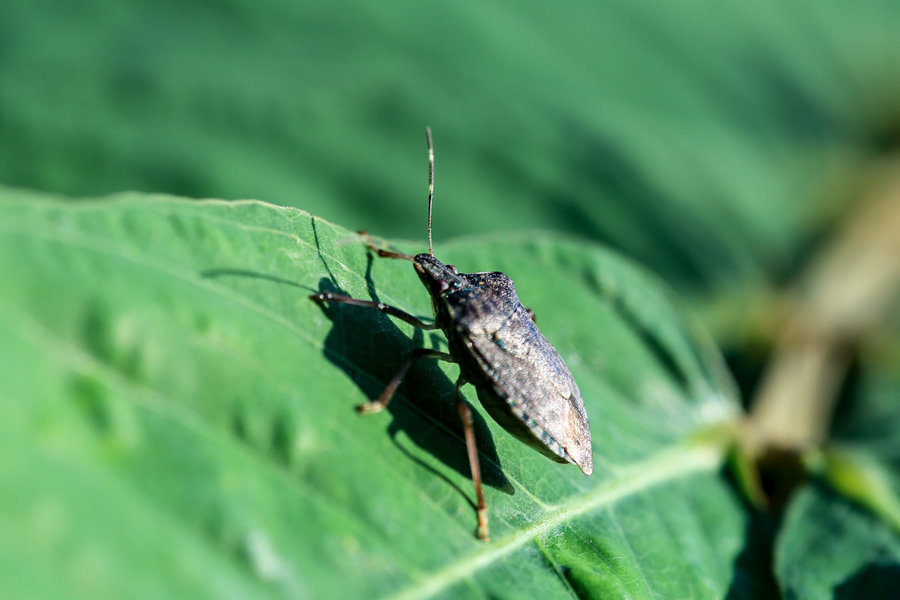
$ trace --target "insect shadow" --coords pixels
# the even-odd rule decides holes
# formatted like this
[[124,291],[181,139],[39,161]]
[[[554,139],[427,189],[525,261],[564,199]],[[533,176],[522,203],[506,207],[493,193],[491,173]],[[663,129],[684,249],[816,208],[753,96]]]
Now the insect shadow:
[[[470,476],[461,424],[455,408],[454,385],[443,373],[434,361],[422,360],[411,368],[398,392],[398,399],[404,395],[410,402],[391,402],[386,410],[393,417],[387,431],[397,447],[412,460],[444,480],[461,494],[468,498],[468,493],[412,453],[397,441],[397,434],[402,431],[417,445],[430,453],[446,465],[465,476]],[[338,304],[319,305],[334,325],[324,344],[323,353],[329,361],[340,367],[370,400],[376,398],[396,373],[406,353],[424,343],[422,330],[416,330],[412,339],[407,339],[390,318],[375,311]],[[477,437],[484,483],[513,495],[514,489],[501,470],[499,458],[489,430],[482,416],[473,410],[473,424]],[[279,277],[243,269],[217,268],[200,272],[203,278],[234,277],[254,278],[314,291],[312,287]],[[346,293],[335,284],[333,276],[320,279],[317,291]],[[361,427],[382,417],[354,415],[352,407],[348,407],[348,420],[359,419]],[[373,260],[370,252],[366,273],[367,286],[373,299],[377,299],[370,273]],[[432,427],[423,427],[417,410],[433,423]],[[438,336],[431,335],[433,346]]]
[[[420,360],[415,362],[404,379],[393,402],[389,403],[386,410],[392,416],[387,432],[398,448],[411,459],[441,478],[467,498],[469,494],[415,455],[397,441],[397,434],[402,431],[413,443],[465,477],[470,475],[463,430],[456,408],[454,384],[432,360]],[[344,371],[370,401],[377,398],[396,374],[404,359],[412,349],[425,346],[425,335],[416,329],[411,339],[406,337],[390,317],[371,309],[336,303],[319,304],[326,317],[332,321],[332,328],[325,340],[323,351],[326,358]],[[515,490],[502,471],[497,451],[487,424],[477,410],[473,410],[473,423],[484,483],[512,495]],[[371,300],[380,301],[370,274],[374,256],[369,251],[365,279]],[[323,277],[319,282],[319,291],[347,295],[331,278]],[[380,416],[358,416],[360,427],[369,426]],[[430,347],[438,347],[441,337],[435,333],[429,336]],[[431,422],[431,426],[422,426],[422,416]],[[408,402],[396,402],[403,396]]]

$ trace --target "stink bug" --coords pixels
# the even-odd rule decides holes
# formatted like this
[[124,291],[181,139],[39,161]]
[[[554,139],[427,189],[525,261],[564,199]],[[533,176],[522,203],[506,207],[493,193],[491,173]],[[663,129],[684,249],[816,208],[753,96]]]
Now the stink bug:
[[457,363],[460,370],[455,389],[477,500],[478,536],[485,541],[489,539],[487,511],[483,491],[470,409],[459,388],[466,383],[474,384],[479,399],[489,414],[512,435],[557,462],[576,464],[587,476],[593,472],[592,449],[589,426],[581,394],[569,370],[555,349],[537,329],[533,313],[521,305],[511,279],[502,272],[460,273],[453,265],[445,265],[433,256],[431,228],[434,172],[434,154],[430,128],[426,130],[429,164],[428,215],[428,253],[413,255],[378,248],[369,240],[368,245],[379,257],[409,260],[431,297],[434,323],[426,323],[400,309],[378,302],[362,300],[328,292],[311,295],[313,301],[349,304],[373,308],[424,330],[441,329],[447,337],[449,353],[423,348],[412,350],[379,398],[357,407],[363,413],[377,412],[385,408],[413,362],[420,358],[432,358]]

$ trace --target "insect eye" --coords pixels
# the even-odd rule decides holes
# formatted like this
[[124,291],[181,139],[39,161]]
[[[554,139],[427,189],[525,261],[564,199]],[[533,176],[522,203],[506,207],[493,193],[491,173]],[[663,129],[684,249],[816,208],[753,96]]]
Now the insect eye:
[[455,274],[458,274],[457,266],[456,268],[453,264],[449,265],[448,264],[448,268]]

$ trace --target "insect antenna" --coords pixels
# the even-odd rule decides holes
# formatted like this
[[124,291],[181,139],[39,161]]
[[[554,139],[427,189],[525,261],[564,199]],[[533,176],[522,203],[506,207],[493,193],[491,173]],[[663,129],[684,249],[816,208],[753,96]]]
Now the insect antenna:
[[434,182],[434,155],[431,130],[430,127],[426,127],[426,136],[428,149],[429,171],[428,200],[428,221],[427,225],[429,252],[429,255],[433,256],[432,239],[432,213]]

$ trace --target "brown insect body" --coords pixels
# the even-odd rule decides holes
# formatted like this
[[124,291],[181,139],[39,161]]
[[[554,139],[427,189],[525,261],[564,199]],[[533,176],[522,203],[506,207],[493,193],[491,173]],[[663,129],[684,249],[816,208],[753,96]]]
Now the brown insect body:
[[431,238],[431,223],[433,192],[433,150],[430,130],[426,129],[429,153],[428,253],[412,255],[376,247],[366,234],[368,246],[380,256],[411,261],[430,295],[435,321],[427,323],[400,309],[377,301],[363,300],[328,292],[313,294],[310,298],[317,302],[331,302],[373,308],[424,330],[441,329],[447,337],[449,353],[427,348],[418,348],[410,352],[389,384],[378,398],[357,407],[360,412],[369,413],[381,411],[386,407],[414,361],[427,358],[457,363],[461,367],[455,390],[477,500],[478,536],[485,541],[489,539],[487,507],[483,492],[471,412],[460,388],[466,383],[472,383],[482,404],[495,421],[517,438],[555,461],[577,465],[588,476],[593,469],[591,437],[581,394],[570,372],[556,350],[536,327],[532,313],[520,303],[511,278],[500,272],[460,273],[451,265],[446,265],[433,256]]
[[569,370],[556,350],[540,332],[517,296],[512,280],[502,272],[460,273],[452,266],[447,266],[430,254],[418,254],[412,260],[418,274],[431,295],[436,324],[447,336],[450,354],[457,360],[463,377],[475,387],[480,401],[491,417],[516,438],[557,462],[576,464],[586,475],[592,474],[592,452],[590,432],[581,394]]

